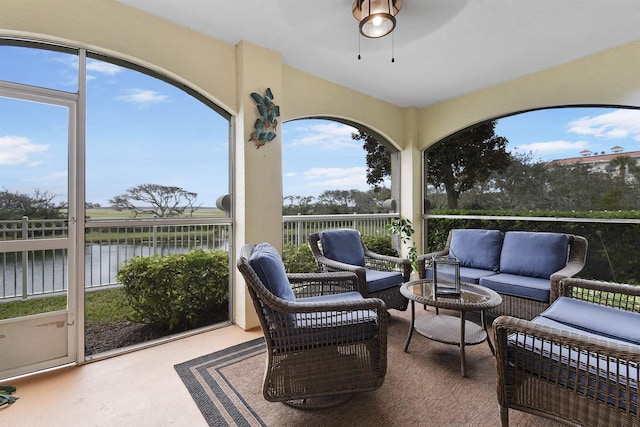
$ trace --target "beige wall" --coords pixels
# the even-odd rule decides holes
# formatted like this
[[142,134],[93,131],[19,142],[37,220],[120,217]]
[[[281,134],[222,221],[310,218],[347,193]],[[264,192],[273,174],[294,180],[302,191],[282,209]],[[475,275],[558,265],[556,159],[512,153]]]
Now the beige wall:
[[[558,105],[603,104],[640,106],[640,81],[636,72],[640,67],[640,42],[633,43],[555,68],[422,109],[404,109],[348,89],[283,64],[278,53],[244,42],[233,46],[172,24],[110,0],[0,0],[0,35],[28,37],[59,42],[96,51],[134,62],[166,75],[195,89],[215,102],[233,116],[235,144],[233,150],[235,161],[234,209],[236,217],[236,248],[245,242],[270,241],[281,246],[282,146],[280,137],[257,151],[248,140],[257,114],[249,94],[271,88],[282,113],[281,122],[297,118],[319,116],[336,118],[363,125],[375,131],[400,149],[401,215],[412,219],[419,237],[421,233],[422,188],[421,183],[421,151],[443,137],[476,123],[513,112]],[[257,325],[252,307],[248,303],[242,281],[237,277],[235,322],[248,329]]]
[[506,83],[438,104],[421,110],[419,121],[421,125],[419,148],[423,149],[452,133],[485,120],[501,117],[510,113],[555,106],[607,104],[621,106],[640,106],[640,78],[637,71],[640,67],[640,41],[637,41]]

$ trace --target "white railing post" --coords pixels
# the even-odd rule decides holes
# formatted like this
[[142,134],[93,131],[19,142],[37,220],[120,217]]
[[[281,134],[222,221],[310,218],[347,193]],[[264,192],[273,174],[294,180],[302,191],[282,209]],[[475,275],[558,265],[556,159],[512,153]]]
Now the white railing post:
[[[24,300],[28,299],[28,251],[22,251],[22,299]],[[22,220],[22,240],[28,240],[28,217],[23,215]]]

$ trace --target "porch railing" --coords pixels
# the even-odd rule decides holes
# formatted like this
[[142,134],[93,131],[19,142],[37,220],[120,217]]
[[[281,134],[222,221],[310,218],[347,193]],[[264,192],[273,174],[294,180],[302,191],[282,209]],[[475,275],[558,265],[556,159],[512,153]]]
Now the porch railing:
[[[117,273],[122,263],[135,256],[146,256],[157,254],[183,253],[196,248],[229,250],[231,243],[231,220],[227,218],[215,218],[209,219],[142,219],[136,220],[88,221],[85,226],[84,268],[85,274],[85,289],[98,288],[117,284]],[[0,300],[26,298],[37,295],[55,294],[66,291],[68,259],[66,249],[52,249],[13,251],[3,250],[1,242],[30,241],[37,239],[68,238],[68,225],[66,220],[31,220],[25,217],[18,221],[0,221]],[[356,228],[364,235],[387,235],[386,224],[396,216],[388,214],[375,214],[369,215],[354,214],[350,215],[283,216],[283,243],[297,246],[306,243],[308,234],[326,229],[345,228]]]

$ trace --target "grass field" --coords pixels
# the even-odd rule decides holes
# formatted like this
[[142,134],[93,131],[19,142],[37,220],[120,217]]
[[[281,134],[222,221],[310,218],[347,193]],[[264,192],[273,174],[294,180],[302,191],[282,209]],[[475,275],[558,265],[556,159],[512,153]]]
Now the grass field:
[[[128,210],[119,211],[112,208],[95,208],[93,209],[87,209],[86,214],[87,219],[92,220],[128,219],[152,218],[153,216],[149,214],[135,216]],[[217,208],[207,207],[202,207],[195,211],[192,215],[183,215],[176,218],[220,218],[225,217],[225,213]]]

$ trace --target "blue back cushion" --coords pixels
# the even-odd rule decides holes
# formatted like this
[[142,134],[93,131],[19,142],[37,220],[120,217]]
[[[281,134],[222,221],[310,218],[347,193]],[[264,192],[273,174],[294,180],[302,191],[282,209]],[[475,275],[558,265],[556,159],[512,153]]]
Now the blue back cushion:
[[500,271],[504,273],[549,279],[551,275],[566,266],[568,256],[569,238],[566,234],[537,232],[516,232],[512,231],[505,234],[502,249],[500,267]]
[[340,230],[331,230],[320,232],[319,235],[323,253],[328,258],[337,261],[352,265],[365,266],[364,251],[359,231],[350,229],[342,229]]
[[277,250],[270,243],[261,243],[256,246],[253,251],[250,258],[249,263],[260,279],[270,292],[278,297],[288,301],[295,301],[296,299],[287,276],[282,260]]
[[540,316],[589,332],[607,337],[621,340],[635,344],[640,346],[640,330],[638,326],[640,322],[640,314],[638,313],[595,304],[566,297],[560,297],[548,308],[540,314]]
[[500,264],[500,257],[503,241],[503,234],[498,230],[465,229],[453,230],[450,246],[450,252],[449,256],[455,256],[459,261],[461,267],[467,267],[494,271],[498,271]]

